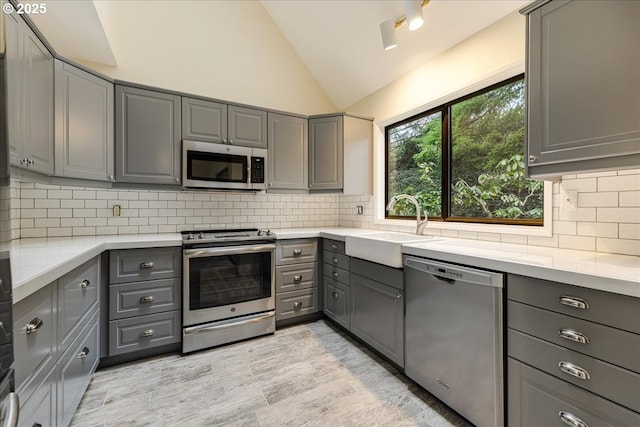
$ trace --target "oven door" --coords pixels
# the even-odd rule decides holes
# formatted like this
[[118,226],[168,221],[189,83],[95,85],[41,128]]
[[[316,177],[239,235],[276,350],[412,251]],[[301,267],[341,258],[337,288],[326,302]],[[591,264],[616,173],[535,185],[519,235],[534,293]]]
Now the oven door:
[[184,140],[183,145],[183,185],[187,187],[198,187],[228,189],[252,189],[250,174],[250,159],[252,155],[252,149],[247,147],[232,146],[228,145]]
[[195,249],[183,249],[183,322],[185,326],[226,319],[275,309],[275,244],[258,244],[252,245]]

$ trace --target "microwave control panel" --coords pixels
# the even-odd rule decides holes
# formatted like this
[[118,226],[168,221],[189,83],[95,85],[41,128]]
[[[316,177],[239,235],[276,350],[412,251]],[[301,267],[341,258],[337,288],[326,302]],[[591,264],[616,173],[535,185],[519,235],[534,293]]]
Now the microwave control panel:
[[251,157],[251,183],[265,183],[265,164],[264,166],[265,158],[263,157]]

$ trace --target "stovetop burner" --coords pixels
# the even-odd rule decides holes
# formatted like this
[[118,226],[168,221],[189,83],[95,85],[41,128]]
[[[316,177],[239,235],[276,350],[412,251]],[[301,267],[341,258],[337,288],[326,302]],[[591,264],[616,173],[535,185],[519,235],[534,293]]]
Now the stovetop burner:
[[276,238],[275,233],[269,230],[255,229],[234,229],[230,230],[216,230],[194,231],[185,231],[181,232],[182,236],[183,244],[189,244],[215,242],[229,242],[262,241],[275,241]]

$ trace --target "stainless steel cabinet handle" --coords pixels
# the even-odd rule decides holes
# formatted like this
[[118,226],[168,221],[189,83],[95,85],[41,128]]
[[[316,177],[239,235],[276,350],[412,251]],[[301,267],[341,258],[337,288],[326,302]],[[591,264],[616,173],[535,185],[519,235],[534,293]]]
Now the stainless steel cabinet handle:
[[537,160],[537,156],[533,155],[529,155],[528,159],[529,163],[535,163]]
[[140,268],[145,269],[149,269],[154,267],[155,266],[154,262],[150,261],[151,262],[143,262],[140,264]]
[[338,264],[338,260],[337,258],[333,258],[332,261],[334,264]]
[[226,138],[222,138],[222,142],[225,144],[227,144],[227,139]]
[[401,293],[397,293],[396,295],[396,299],[400,299],[402,298],[402,294]]
[[333,272],[333,274],[334,278],[338,278],[339,275],[338,272]]
[[333,245],[332,243],[331,248],[335,250],[338,249],[338,245],[334,244]]
[[233,144],[233,139],[229,139],[229,144]]
[[293,277],[293,281],[296,282],[300,282],[302,280],[302,276],[300,275],[296,275]]
[[298,256],[302,254],[302,250],[300,249],[294,249],[293,251],[293,255],[296,256]]
[[78,357],[82,359],[82,358],[86,358],[89,353],[90,353],[90,349],[89,348],[85,346],[79,354]]
[[333,298],[337,299],[338,297],[338,293],[334,291],[333,293],[332,291],[332,294]]
[[139,299],[140,303],[150,303],[154,301],[154,297],[152,296],[144,296]]
[[589,309],[589,304],[583,299],[575,297],[569,296],[561,296],[558,301],[562,304],[571,307],[581,309]]
[[590,380],[590,374],[584,369],[580,367],[569,362],[561,361],[557,364],[560,370],[568,374],[583,380]]
[[90,286],[91,283],[87,278],[80,283],[80,287],[83,289],[85,289]]
[[294,302],[294,306],[293,304],[294,309],[297,309],[302,307],[302,302]]
[[149,337],[154,335],[155,333],[156,332],[152,329],[149,329],[144,331],[139,335],[142,337]]
[[589,427],[589,425],[582,420],[576,416],[568,412],[562,411],[561,410],[558,414],[562,422],[570,426],[575,427]]
[[25,330],[27,335],[37,332],[37,330],[43,326],[44,322],[44,321],[36,317],[25,326]]
[[563,328],[558,331],[559,337],[575,342],[582,344],[586,344],[590,343],[589,338],[585,335],[572,329]]

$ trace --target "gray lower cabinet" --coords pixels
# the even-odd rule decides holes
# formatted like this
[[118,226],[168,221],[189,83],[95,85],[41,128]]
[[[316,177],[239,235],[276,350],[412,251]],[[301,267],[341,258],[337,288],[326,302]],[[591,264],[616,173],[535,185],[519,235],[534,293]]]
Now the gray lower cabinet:
[[181,97],[177,95],[120,85],[115,86],[115,125],[116,157],[115,161],[116,181],[121,182],[155,184],[181,184]]
[[12,165],[24,168],[35,172],[52,175],[54,171],[54,64],[52,55],[25,22],[15,12],[6,16],[7,28],[7,68],[10,153],[10,160]]
[[14,330],[16,389],[20,397],[21,411],[19,425],[65,426],[69,424],[97,366],[100,352],[98,337],[100,269],[100,257],[96,257],[14,305]]
[[640,310],[640,299],[566,284],[510,274],[507,279],[507,353],[509,358],[508,387],[508,411],[509,426],[562,426],[567,424],[578,426],[640,426],[640,326],[637,314]]
[[640,37],[640,2],[621,0],[582,1],[578,0],[555,0],[550,2],[539,2],[524,12],[527,16],[527,122],[528,174],[532,177],[546,177],[597,169],[615,169],[635,167],[640,163],[640,51],[637,44]]
[[269,177],[268,190],[307,190],[308,186],[308,120],[303,118],[274,113],[268,113],[268,145]]
[[157,248],[115,250],[110,252],[109,257],[110,271],[108,296],[109,300],[108,357],[132,353],[136,359],[135,352],[154,349],[167,345],[181,342],[182,293],[181,280],[182,275],[181,256],[181,247],[161,247]]
[[344,328],[349,329],[350,325],[351,295],[351,291],[349,286],[325,276],[323,277],[323,293],[324,299],[323,310],[325,314],[328,317]]
[[276,320],[278,321],[294,319],[301,316],[314,314],[320,311],[320,290],[318,285],[319,265],[317,261],[318,243],[317,239],[294,239],[278,241],[276,245],[276,274],[275,278],[276,298]]
[[55,172],[57,176],[103,181],[114,181],[114,88],[113,84],[62,61],[55,60]]

